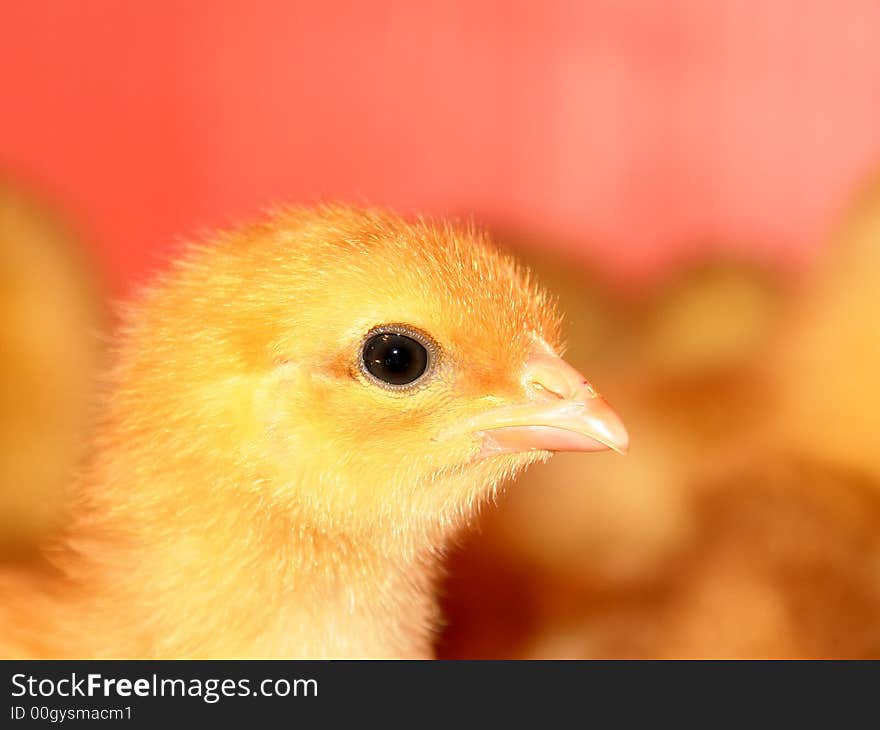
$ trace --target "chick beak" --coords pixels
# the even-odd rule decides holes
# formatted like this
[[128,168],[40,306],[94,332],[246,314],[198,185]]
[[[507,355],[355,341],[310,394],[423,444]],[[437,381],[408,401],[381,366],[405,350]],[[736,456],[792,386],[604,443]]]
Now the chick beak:
[[590,452],[610,449],[622,454],[626,453],[629,443],[627,430],[618,416],[582,375],[562,359],[542,349],[531,354],[525,365],[522,380],[524,395],[522,401],[491,410],[472,420],[469,425],[471,430],[483,436],[480,457],[503,453],[512,453],[536,450]]

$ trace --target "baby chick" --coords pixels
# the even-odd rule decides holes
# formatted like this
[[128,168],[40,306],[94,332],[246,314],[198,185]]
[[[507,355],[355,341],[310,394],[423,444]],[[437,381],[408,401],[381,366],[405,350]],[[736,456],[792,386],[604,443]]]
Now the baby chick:
[[16,181],[0,178],[0,382],[0,558],[27,552],[57,529],[70,480],[69,471],[82,455],[84,432],[89,421],[90,388],[100,356],[96,334],[102,325],[100,286],[78,238],[55,209]]
[[546,294],[514,262],[495,251],[481,233],[431,221],[407,222],[391,214],[340,207],[277,210],[268,220],[219,235],[210,245],[196,245],[125,313],[90,457],[78,481],[76,506],[65,537],[45,550],[43,563],[8,570],[0,578],[0,654],[18,656],[147,657],[428,657],[439,617],[433,592],[445,546],[507,478],[556,451],[627,450],[625,427],[585,378],[559,357],[559,318]]
[[782,395],[783,406],[777,412],[776,427],[785,437],[791,447],[819,455],[831,462],[854,466],[876,477],[880,476],[880,460],[876,446],[880,419],[880,390],[877,386],[877,374],[880,369],[880,174],[875,174],[844,212],[831,237],[831,245],[810,279],[806,283],[797,312],[773,359],[774,380]]

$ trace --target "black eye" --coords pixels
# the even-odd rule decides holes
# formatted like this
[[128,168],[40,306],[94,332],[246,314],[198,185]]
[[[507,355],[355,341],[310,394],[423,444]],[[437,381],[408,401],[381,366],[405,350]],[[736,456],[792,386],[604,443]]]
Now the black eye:
[[416,339],[416,333],[405,333],[392,331],[378,331],[368,336],[362,348],[362,368],[374,379],[391,386],[405,386],[414,383],[428,370],[432,354],[429,350],[430,345]]

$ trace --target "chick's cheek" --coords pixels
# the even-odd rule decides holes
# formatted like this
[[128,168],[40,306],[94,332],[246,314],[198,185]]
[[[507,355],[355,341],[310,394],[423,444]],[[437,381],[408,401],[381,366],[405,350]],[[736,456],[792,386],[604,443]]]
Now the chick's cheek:
[[280,397],[287,398],[286,411],[290,419],[290,429],[304,448],[314,453],[320,452],[326,462],[355,469],[374,466],[371,461],[386,462],[383,471],[388,472],[388,462],[408,464],[424,450],[424,442],[428,441],[431,412],[424,393],[386,391],[364,380],[360,374],[343,378],[328,377],[325,373],[317,373],[301,380],[296,388]]

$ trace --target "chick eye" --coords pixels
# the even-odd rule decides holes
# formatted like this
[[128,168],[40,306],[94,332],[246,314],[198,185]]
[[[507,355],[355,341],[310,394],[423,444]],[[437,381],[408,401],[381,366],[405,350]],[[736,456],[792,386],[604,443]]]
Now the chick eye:
[[389,329],[384,329],[370,334],[364,342],[362,350],[362,365],[365,372],[373,379],[386,386],[397,388],[413,384],[423,376],[429,368],[432,358],[431,345],[426,341],[420,341],[422,336],[410,331],[405,332]]

